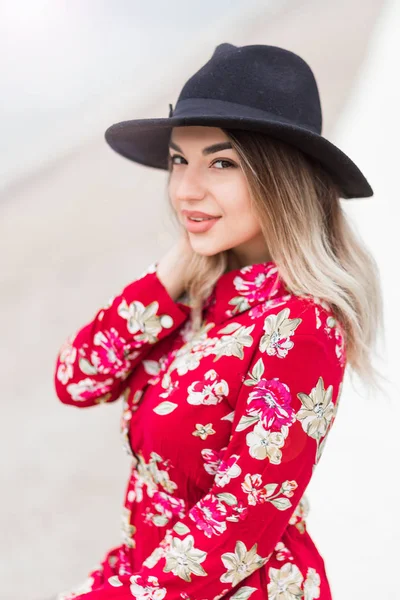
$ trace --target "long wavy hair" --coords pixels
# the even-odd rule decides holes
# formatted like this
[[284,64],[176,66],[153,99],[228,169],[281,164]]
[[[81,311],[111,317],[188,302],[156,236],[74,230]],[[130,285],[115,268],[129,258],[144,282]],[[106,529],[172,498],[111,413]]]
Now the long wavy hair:
[[[344,332],[347,363],[352,378],[355,373],[367,387],[367,392],[383,390],[377,381],[379,377],[386,379],[374,366],[378,340],[384,340],[384,326],[383,303],[379,270],[375,260],[348,220],[342,208],[339,188],[325,169],[296,148],[258,132],[228,129],[222,129],[230,140],[240,159],[240,163],[247,180],[251,197],[269,253],[288,289],[295,295],[309,295],[328,304]],[[229,250],[210,256],[194,255],[188,271],[185,296],[191,306],[193,329],[198,330],[202,322],[202,309],[217,280],[228,268]],[[169,198],[169,185],[172,167],[169,163],[167,192]],[[181,228],[174,210],[171,210]]]

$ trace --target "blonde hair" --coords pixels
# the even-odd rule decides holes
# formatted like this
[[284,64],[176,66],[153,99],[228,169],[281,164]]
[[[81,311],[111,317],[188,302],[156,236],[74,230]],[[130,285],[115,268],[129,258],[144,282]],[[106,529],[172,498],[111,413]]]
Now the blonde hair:
[[[369,390],[383,391],[378,382],[378,377],[385,379],[374,366],[373,356],[379,336],[384,337],[383,303],[379,271],[376,261],[351,226],[340,204],[340,190],[326,170],[299,150],[283,142],[275,140],[260,132],[222,129],[240,158],[241,166],[248,182],[251,197],[269,253],[288,289],[295,295],[309,296],[329,304],[335,318],[340,324],[344,333],[347,363],[351,368],[350,376],[356,373]],[[195,255],[188,270],[189,274],[186,289],[186,295],[191,306],[193,326],[196,331],[201,325],[203,304],[219,278],[227,270],[228,250],[212,256]],[[172,170],[170,164],[169,168],[168,187]]]

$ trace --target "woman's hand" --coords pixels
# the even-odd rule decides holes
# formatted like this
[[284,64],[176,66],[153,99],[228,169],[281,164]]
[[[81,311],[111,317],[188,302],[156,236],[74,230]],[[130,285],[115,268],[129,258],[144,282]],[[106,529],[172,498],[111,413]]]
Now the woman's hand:
[[173,300],[177,300],[181,296],[185,289],[189,274],[189,266],[192,259],[195,254],[190,243],[188,234],[185,229],[181,234],[180,237],[158,263],[157,268],[157,275],[161,282],[164,286]]

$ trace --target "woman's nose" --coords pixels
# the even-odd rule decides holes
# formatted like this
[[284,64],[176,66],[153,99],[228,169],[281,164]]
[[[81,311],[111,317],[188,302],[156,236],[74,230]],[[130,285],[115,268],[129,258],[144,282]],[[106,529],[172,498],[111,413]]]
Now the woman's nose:
[[176,195],[178,199],[183,200],[200,200],[204,198],[205,194],[205,187],[199,174],[194,172],[187,168],[186,168],[184,173],[181,177],[176,189]]

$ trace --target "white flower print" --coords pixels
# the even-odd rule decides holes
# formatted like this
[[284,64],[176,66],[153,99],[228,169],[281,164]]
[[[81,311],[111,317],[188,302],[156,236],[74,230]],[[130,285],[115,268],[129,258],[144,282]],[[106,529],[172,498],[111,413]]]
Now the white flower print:
[[159,305],[157,301],[153,301],[147,306],[138,301],[134,301],[128,305],[124,298],[118,307],[118,314],[123,318],[127,320],[127,329],[132,334],[139,334],[134,336],[134,340],[144,342],[155,343],[158,335],[163,328],[171,328],[173,325],[173,319],[168,315],[157,316]]
[[283,426],[280,432],[266,430],[259,421],[255,426],[252,432],[249,432],[246,436],[246,442],[249,447],[249,452],[252,457],[261,460],[268,458],[271,464],[280,464],[282,455],[280,448],[283,448],[288,432],[288,427]]
[[214,326],[213,322],[207,324],[194,334],[186,337],[184,345],[179,348],[176,353],[176,356],[169,366],[162,383],[163,387],[167,387],[171,372],[177,369],[178,375],[185,375],[188,371],[196,369],[200,365],[200,361],[203,357],[208,355],[215,342],[213,338],[207,338],[208,330]]
[[262,483],[262,478],[261,474],[253,474],[247,473],[241,486],[244,492],[249,495],[247,497],[248,504],[254,506],[261,501],[263,496],[264,490]]
[[220,338],[215,338],[214,348],[211,349],[210,354],[215,354],[216,356],[215,361],[224,356],[233,356],[242,359],[244,358],[243,347],[251,347],[253,343],[253,339],[250,334],[256,325],[252,325],[248,327],[242,326],[238,323],[232,323],[217,333],[222,334]]
[[199,576],[206,576],[207,574],[200,563],[202,563],[208,554],[194,547],[194,539],[192,535],[188,535],[183,541],[173,536],[170,544],[165,553],[166,563],[164,569],[165,572],[170,572],[184,580],[190,582],[192,573]]
[[335,351],[338,361],[341,366],[344,366],[346,358],[345,351],[345,330],[335,318],[331,315],[327,317],[325,326],[324,330],[331,339],[332,335],[332,330],[335,341]]
[[136,531],[136,527],[130,523],[131,514],[131,510],[127,507],[123,507],[122,511],[121,520],[121,527],[123,543],[130,548],[136,548],[136,542],[133,536]]
[[110,585],[114,587],[120,587],[124,584],[123,583],[119,578],[118,575],[114,575],[110,577],[107,580]]
[[276,558],[278,561],[289,560],[294,560],[293,556],[289,550],[284,544],[284,543],[280,541],[276,545],[274,549],[275,555],[276,553]]
[[265,352],[271,356],[276,355],[280,358],[285,357],[294,344],[289,338],[293,335],[298,325],[302,322],[302,318],[289,319],[290,310],[287,306],[276,315],[272,314],[268,315],[265,319],[263,328],[265,332],[260,341],[259,347],[261,352]]
[[190,352],[186,352],[183,354],[178,354],[177,356],[171,365],[168,374],[173,370],[176,370],[180,376],[187,374],[190,371],[197,369],[200,364],[200,361],[202,357],[201,353]]
[[135,575],[130,578],[131,586],[130,584],[130,589],[132,596],[138,600],[163,600],[167,592],[166,588],[160,588],[159,583],[157,577],[151,575],[146,578],[142,577],[139,575]]
[[334,404],[332,400],[333,386],[329,385],[327,389],[324,388],[324,382],[322,377],[319,377],[317,385],[312,390],[310,394],[302,393],[297,394],[303,405],[296,415],[296,418],[300,421],[304,431],[311,437],[319,441],[325,435],[334,414]]
[[239,582],[247,577],[256,570],[262,567],[267,562],[267,558],[263,558],[257,554],[257,543],[254,544],[251,549],[247,551],[245,544],[241,540],[237,540],[235,547],[235,553],[229,552],[222,554],[221,559],[227,570],[220,578],[220,581],[231,583],[234,588]]
[[310,508],[309,503],[307,496],[304,493],[296,507],[289,520],[289,525],[292,525],[296,527],[300,533],[304,533],[306,530],[306,517],[308,516]]
[[301,588],[303,580],[303,575],[297,566],[293,563],[287,562],[280,569],[272,568],[274,567],[269,568],[268,573],[270,580],[267,587],[269,600],[299,600],[303,598],[303,592]]
[[77,354],[77,350],[72,345],[72,338],[68,338],[62,347],[59,354],[60,358],[60,363],[57,372],[57,379],[65,385],[73,376],[73,366],[75,362]]
[[157,453],[152,452],[147,464],[140,452],[137,455],[138,460],[132,483],[136,498],[137,503],[143,501],[143,487],[146,486],[147,495],[151,498],[159,491],[159,486],[161,486],[165,492],[172,495],[177,488],[177,484],[171,480],[168,471],[159,468],[159,465],[165,464]]
[[139,279],[143,279],[146,275],[153,273],[154,273],[157,271],[158,263],[159,262],[155,261],[148,265],[148,267],[139,275]]
[[335,340],[335,351],[339,364],[343,367],[346,361],[345,346],[345,331],[343,327],[333,315],[332,313],[332,309],[328,304],[317,299],[321,305],[326,309],[323,313],[317,306],[315,307],[316,321],[316,329],[320,328],[322,325],[321,315],[325,315],[326,318],[324,327],[324,331],[330,339],[332,336],[332,329]]
[[306,578],[304,582],[304,600],[314,600],[320,598],[320,587],[321,579],[317,571],[313,568],[309,567],[307,573]]
[[293,496],[294,491],[298,486],[297,482],[293,480],[287,480],[282,483],[280,487],[277,483],[270,483],[263,485],[261,474],[253,474],[247,473],[241,485],[242,489],[247,495],[248,504],[254,506],[259,503],[270,502],[279,510],[286,510],[292,506],[292,505],[288,498]]
[[208,435],[212,435],[216,433],[212,426],[212,423],[209,423],[205,425],[197,424],[195,424],[196,430],[192,432],[192,435],[200,437],[203,440],[207,439]]
[[99,401],[101,400],[101,396],[108,393],[113,383],[113,379],[109,378],[103,382],[97,382],[89,377],[85,378],[76,383],[72,383],[67,386],[67,390],[71,397],[75,401],[84,401],[97,396]]
[[155,549],[147,558],[142,564],[146,567],[151,568],[153,568],[164,555],[164,549],[160,547],[156,547]]
[[194,381],[188,388],[188,393],[187,402],[192,405],[215,405],[222,401],[224,397],[228,396],[229,392],[229,388],[228,383],[224,380],[218,380],[216,371],[212,369],[205,373],[204,380],[211,382],[206,384],[204,381]]

